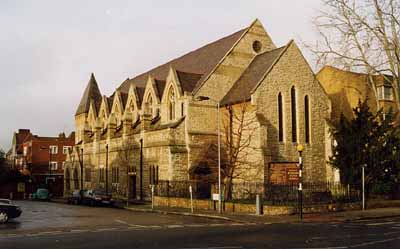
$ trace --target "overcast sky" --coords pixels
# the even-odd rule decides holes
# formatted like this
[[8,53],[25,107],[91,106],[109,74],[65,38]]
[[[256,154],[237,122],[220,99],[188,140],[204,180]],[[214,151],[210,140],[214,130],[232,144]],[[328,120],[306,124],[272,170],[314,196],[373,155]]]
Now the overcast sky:
[[[36,134],[44,136],[53,136],[62,131],[69,133],[74,129],[74,114],[91,72],[94,72],[102,93],[109,96],[123,80],[135,75],[247,26],[256,18],[261,21],[277,46],[284,45],[288,40],[294,38],[301,46],[301,41],[312,42],[316,37],[311,21],[320,7],[320,0],[244,0],[240,1],[228,0],[179,0],[137,1],[119,0],[67,1],[42,0],[32,1],[0,0],[0,149],[9,150],[13,132],[20,128],[27,128]],[[306,56],[311,57],[302,49]]]

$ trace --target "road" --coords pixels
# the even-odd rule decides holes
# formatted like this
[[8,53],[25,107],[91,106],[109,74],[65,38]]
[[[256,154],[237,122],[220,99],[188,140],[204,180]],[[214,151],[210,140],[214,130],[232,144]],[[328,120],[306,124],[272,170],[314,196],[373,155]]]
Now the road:
[[400,248],[400,218],[391,218],[379,220],[368,220],[356,222],[343,222],[272,224],[238,223],[195,217],[172,215],[165,215],[150,213],[137,213],[125,210],[106,208],[96,208],[49,203],[19,202],[24,211],[24,215],[12,223],[0,226],[0,249],[23,248],[116,248],[120,249],[137,248],[186,248],[190,249],[199,248],[227,249],[250,248],[314,248],[325,249],[332,248],[336,249],[349,248]]

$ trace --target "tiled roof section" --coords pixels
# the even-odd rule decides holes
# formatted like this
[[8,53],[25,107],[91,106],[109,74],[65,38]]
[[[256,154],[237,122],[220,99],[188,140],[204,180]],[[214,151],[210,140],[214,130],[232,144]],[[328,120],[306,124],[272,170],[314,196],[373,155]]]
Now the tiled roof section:
[[221,101],[221,105],[233,104],[249,100],[251,96],[251,92],[253,89],[262,78],[269,69],[279,57],[282,52],[287,46],[284,46],[279,48],[259,54],[255,57],[239,78]]
[[128,93],[122,92],[120,92],[121,96],[121,100],[122,102],[123,108],[125,108],[127,101],[128,97]]
[[220,61],[238,40],[247,30],[249,28],[245,28],[230,35],[197,49],[182,56],[157,67],[145,73],[141,74],[126,82],[122,83],[119,89],[126,92],[129,90],[129,82],[133,82],[138,86],[144,87],[149,75],[151,75],[155,78],[160,79],[166,79],[170,66],[176,70],[186,72],[192,72],[197,74],[201,74],[205,77],[209,74]]
[[111,112],[111,108],[112,108],[113,101],[115,94],[115,93],[109,97],[107,97],[107,102],[109,111]]
[[101,94],[96,80],[93,73],[92,73],[86,88],[80,102],[75,115],[78,115],[83,113],[87,113],[89,111],[90,103],[91,98],[94,102],[97,109],[99,108],[101,101]]
[[157,93],[158,91],[159,96],[158,96],[161,101],[161,99],[165,88],[166,82],[165,80],[161,80],[155,79],[155,84],[157,88]]
[[136,87],[136,89],[138,96],[139,100],[138,98],[139,106],[142,102],[144,97],[145,88],[143,87]]
[[192,92],[192,90],[196,87],[197,83],[201,79],[203,75],[201,74],[191,73],[179,71],[177,70],[176,72],[179,80],[183,89],[183,91]]

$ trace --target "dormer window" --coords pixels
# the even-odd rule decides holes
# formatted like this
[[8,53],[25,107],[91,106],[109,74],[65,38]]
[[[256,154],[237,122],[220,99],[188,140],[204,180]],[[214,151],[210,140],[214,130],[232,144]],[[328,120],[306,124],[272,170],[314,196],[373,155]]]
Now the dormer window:
[[174,88],[171,86],[168,92],[168,114],[169,120],[174,120],[175,118],[175,102],[176,104],[175,93]]
[[378,100],[393,100],[393,88],[390,86],[379,86],[381,87],[377,87],[377,90]]

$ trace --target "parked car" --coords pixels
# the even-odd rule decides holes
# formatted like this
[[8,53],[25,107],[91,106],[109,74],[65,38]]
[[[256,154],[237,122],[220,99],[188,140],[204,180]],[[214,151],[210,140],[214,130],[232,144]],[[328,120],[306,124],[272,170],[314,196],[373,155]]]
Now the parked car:
[[83,203],[82,202],[82,198],[84,194],[87,190],[74,190],[72,193],[72,195],[68,196],[67,201],[68,204],[75,204],[75,205]]
[[7,199],[0,199],[0,224],[8,222],[8,220],[12,218],[16,218],[20,216],[22,212],[22,211],[19,206],[13,204],[11,200]]
[[107,194],[104,190],[98,189],[94,189],[96,190],[88,190],[83,192],[83,197],[82,202],[83,204],[87,204],[92,206],[101,205],[108,205],[112,206],[115,204],[115,200],[113,199],[112,198],[111,194]]
[[42,188],[38,188],[32,195],[32,199],[35,200],[45,200],[50,201],[52,196],[52,194],[47,190],[49,189]]

